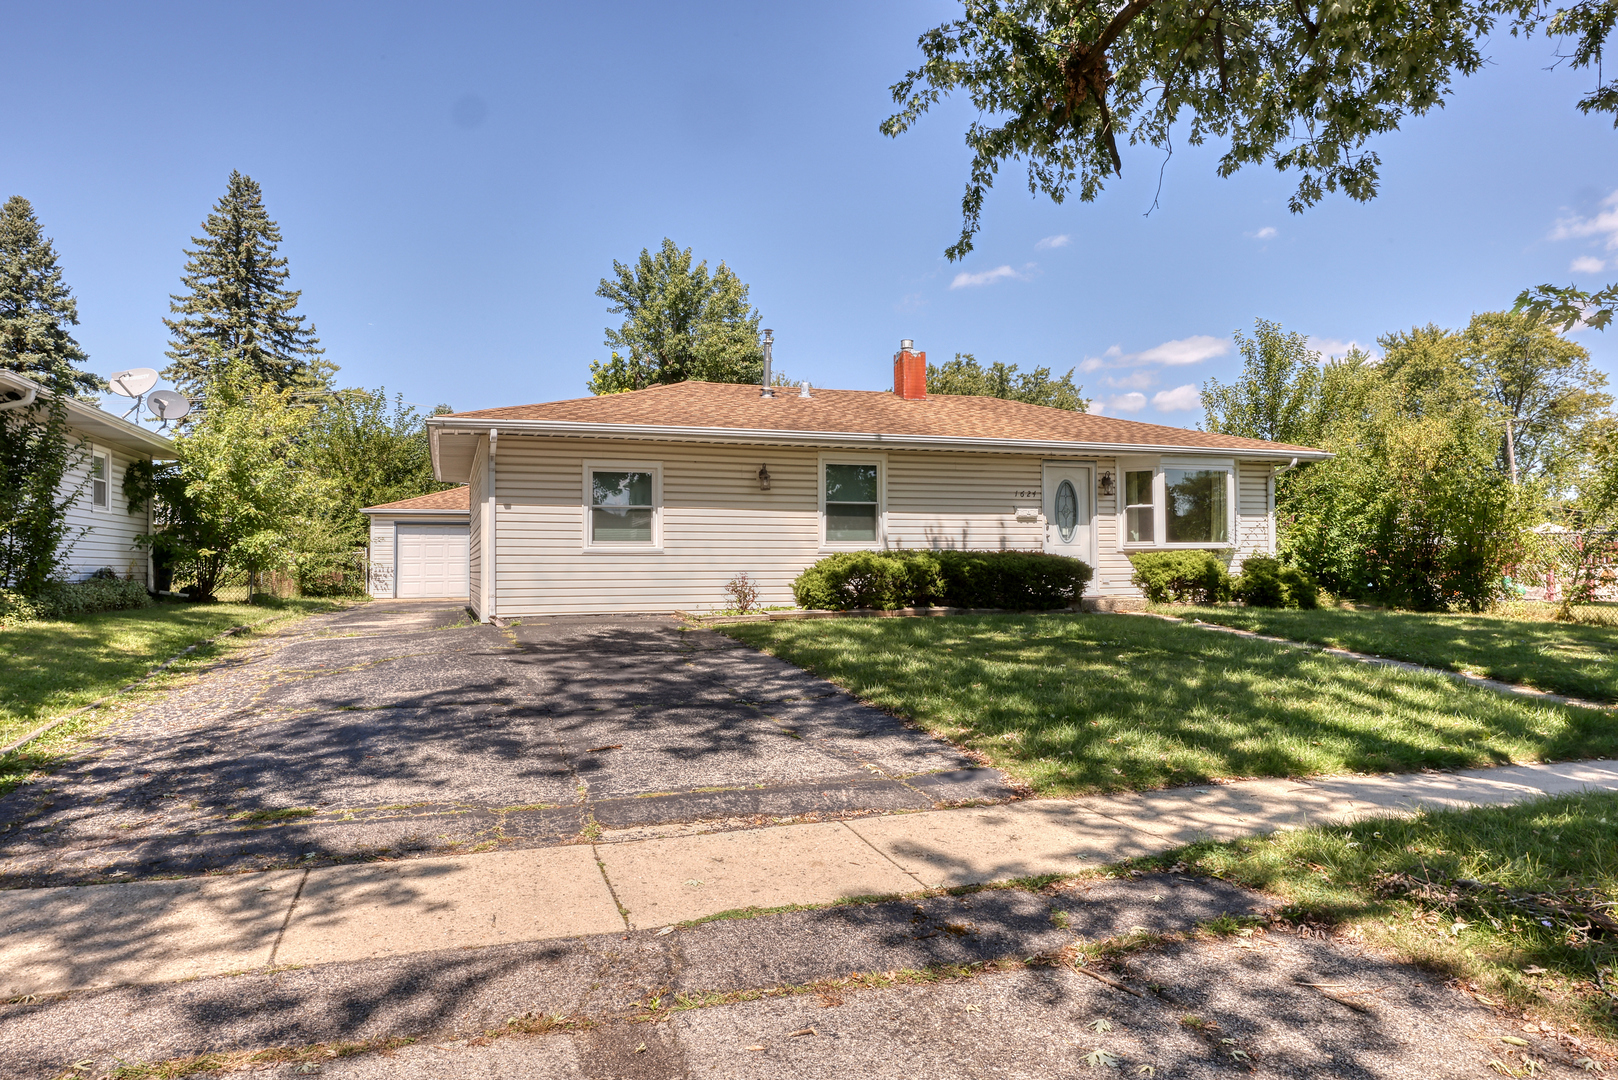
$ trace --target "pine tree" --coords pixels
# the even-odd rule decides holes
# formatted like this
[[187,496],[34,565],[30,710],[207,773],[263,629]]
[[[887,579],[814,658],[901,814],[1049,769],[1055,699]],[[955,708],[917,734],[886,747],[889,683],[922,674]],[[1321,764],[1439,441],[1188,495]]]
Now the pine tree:
[[265,210],[259,184],[237,171],[231,172],[227,192],[204,222],[204,236],[193,238],[183,279],[187,294],[171,296],[171,312],[181,317],[164,321],[172,336],[167,356],[173,361],[162,373],[186,392],[200,393],[211,374],[223,364],[241,359],[256,376],[281,388],[326,389],[337,367],[324,359],[315,327],[294,311],[302,291],[287,289],[287,260],[276,253],[283,236]]
[[0,367],[23,375],[65,394],[89,397],[107,385],[99,377],[77,367],[87,361],[87,355],[66,328],[78,324],[76,301],[63,281],[51,240],[43,236],[31,203],[21,196],[12,196],[0,209]]

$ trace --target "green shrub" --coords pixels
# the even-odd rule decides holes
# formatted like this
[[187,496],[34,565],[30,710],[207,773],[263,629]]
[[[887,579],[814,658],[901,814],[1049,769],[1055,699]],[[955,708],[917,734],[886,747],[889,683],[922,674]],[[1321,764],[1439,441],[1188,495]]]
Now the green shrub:
[[1254,555],[1244,561],[1242,574],[1233,582],[1231,591],[1235,599],[1254,607],[1315,609],[1319,606],[1317,586],[1313,579],[1297,568],[1283,565],[1274,557]]
[[802,608],[841,610],[863,608],[886,610],[935,605],[1022,610],[1047,610],[1065,607],[1076,601],[1093,574],[1092,569],[1080,560],[1034,552],[1002,551],[860,551],[835,554],[809,566],[793,583],[794,598]]
[[1204,550],[1177,550],[1133,553],[1129,558],[1135,570],[1132,580],[1152,603],[1213,603],[1229,598],[1231,583],[1226,566],[1211,552]]
[[150,606],[153,602],[143,583],[125,579],[93,577],[79,582],[49,582],[33,600],[41,619],[58,619],[96,612],[140,608]]
[[0,625],[37,621],[45,617],[38,604],[14,590],[0,589]]

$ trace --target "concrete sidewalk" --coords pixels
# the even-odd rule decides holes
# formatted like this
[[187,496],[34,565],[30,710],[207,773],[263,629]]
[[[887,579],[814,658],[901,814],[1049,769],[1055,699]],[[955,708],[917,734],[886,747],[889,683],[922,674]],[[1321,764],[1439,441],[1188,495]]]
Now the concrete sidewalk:
[[890,895],[1053,873],[1072,873],[1209,837],[1220,839],[1432,805],[1479,806],[1588,789],[1618,790],[1618,761],[1594,761],[1427,774],[1259,781],[1071,800],[1032,800],[994,806],[876,816],[843,821],[616,841],[609,833],[593,844],[156,882],[0,891],[0,997],[10,998],[112,985],[157,983],[277,967],[325,964],[663,926],[739,908],[821,904],[853,896]]

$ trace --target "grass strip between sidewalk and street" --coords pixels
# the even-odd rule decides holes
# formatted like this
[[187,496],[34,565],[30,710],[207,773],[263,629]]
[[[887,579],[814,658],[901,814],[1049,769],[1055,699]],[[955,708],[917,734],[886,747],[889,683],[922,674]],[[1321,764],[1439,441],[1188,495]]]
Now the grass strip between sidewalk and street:
[[1210,622],[1267,635],[1345,649],[1493,679],[1600,702],[1618,702],[1618,626],[1598,626],[1503,616],[1330,608],[1314,610],[1290,610],[1219,606],[1161,606],[1153,609],[1167,615]]
[[830,679],[858,697],[952,740],[1047,796],[1181,785],[1220,778],[1412,771],[1618,756],[1618,726],[1605,711],[1554,705],[1464,685],[1442,675],[1381,668],[1183,624],[1123,615],[1050,613],[915,619],[849,619],[731,624],[721,632]]
[[1497,807],[1424,811],[1414,815],[1277,833],[1267,838],[1199,844],[1131,864],[1140,870],[1180,864],[1189,872],[1208,874],[1278,896],[1286,905],[1279,914],[1294,922],[1324,926],[1452,979],[1486,1004],[1526,1011],[1528,1016],[1608,1040],[1618,1039],[1618,792],[1589,792]]

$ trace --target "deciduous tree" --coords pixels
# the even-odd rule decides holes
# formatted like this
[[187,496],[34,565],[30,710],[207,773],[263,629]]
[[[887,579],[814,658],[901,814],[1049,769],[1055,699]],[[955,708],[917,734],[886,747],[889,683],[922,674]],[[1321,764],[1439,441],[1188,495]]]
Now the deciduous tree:
[[1306,335],[1284,331],[1279,323],[1258,319],[1252,338],[1237,330],[1235,340],[1243,360],[1242,373],[1229,385],[1211,377],[1200,387],[1207,431],[1305,446],[1319,446],[1332,419],[1358,413],[1363,407],[1367,355],[1356,348],[1340,359],[1325,360],[1319,352],[1309,349]]
[[645,248],[633,266],[614,261],[612,277],[602,279],[596,294],[610,302],[609,312],[626,316],[618,329],[605,329],[605,345],[613,351],[610,361],[591,361],[589,387],[591,394],[608,394],[694,379],[735,383],[756,382],[763,376],[759,312],[749,306],[748,288],[723,261],[710,273],[706,261],[693,265],[692,249],[681,250],[667,237],[655,253]]
[[[1024,161],[1028,188],[1060,202],[1074,189],[1088,202],[1123,168],[1122,143],[1143,144],[1170,154],[1176,130],[1192,146],[1213,139],[1226,144],[1216,169],[1224,177],[1252,164],[1269,163],[1298,177],[1289,206],[1298,212],[1335,190],[1363,202],[1377,194],[1379,161],[1371,141],[1442,104],[1456,79],[1480,70],[1491,34],[1544,32],[1572,45],[1564,60],[1574,68],[1595,68],[1618,13],[1618,0],[1602,0],[1559,6],[1524,0],[1379,0],[1350,4],[1313,0],[1260,3],[1199,0],[966,0],[962,15],[921,35],[922,63],[891,88],[899,110],[880,125],[892,137],[909,130],[935,103],[961,90],[978,113],[965,132],[972,158],[962,206],[963,231],[945,253],[955,260],[972,250],[986,194],[1003,164]],[[1618,113],[1618,92],[1605,83],[1578,103],[1583,110]]]
[[1027,372],[1019,372],[1018,365],[996,362],[985,368],[969,353],[956,353],[953,359],[941,365],[927,365],[927,392],[931,394],[988,396],[1081,412],[1088,407],[1090,401],[1082,396],[1082,388],[1073,382],[1073,368],[1059,378],[1051,378],[1050,367],[1039,367]]
[[309,469],[302,459],[302,441],[317,407],[296,401],[296,392],[269,379],[246,357],[207,363],[203,390],[208,404],[199,421],[176,435],[177,461],[165,463],[134,463],[127,470],[124,489],[132,507],[156,499],[158,530],[141,540],[175,568],[176,576],[194,581],[193,596],[210,598],[227,570],[243,570],[252,573],[287,567],[296,561],[294,536],[308,519],[318,516],[332,501],[334,483]]

